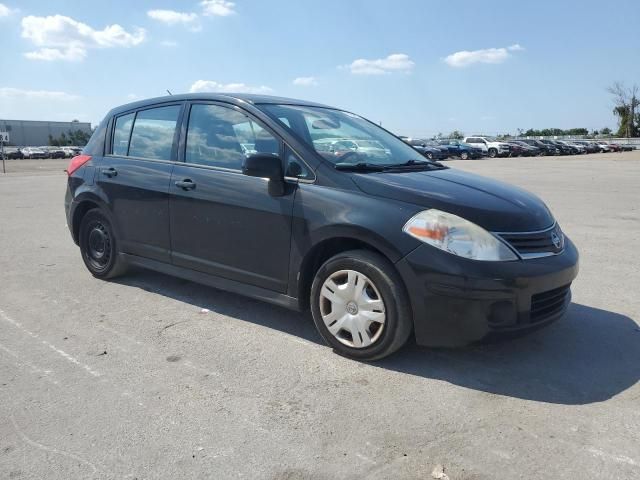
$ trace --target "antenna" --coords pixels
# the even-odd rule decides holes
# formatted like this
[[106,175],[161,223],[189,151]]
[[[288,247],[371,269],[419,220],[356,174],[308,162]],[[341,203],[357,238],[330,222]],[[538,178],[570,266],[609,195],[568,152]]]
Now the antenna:
[[169,95],[173,95],[171,91],[168,89],[166,89],[166,91]]

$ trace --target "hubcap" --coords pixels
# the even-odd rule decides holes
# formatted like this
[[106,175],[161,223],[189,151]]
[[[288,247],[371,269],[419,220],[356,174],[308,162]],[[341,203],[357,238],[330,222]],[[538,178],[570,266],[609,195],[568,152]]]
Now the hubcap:
[[368,277],[354,270],[342,270],[334,273],[325,280],[319,295],[320,313],[325,324],[330,333],[339,341],[345,345],[355,348],[362,348],[370,346],[380,339],[386,320],[385,307],[382,297],[374,284]]

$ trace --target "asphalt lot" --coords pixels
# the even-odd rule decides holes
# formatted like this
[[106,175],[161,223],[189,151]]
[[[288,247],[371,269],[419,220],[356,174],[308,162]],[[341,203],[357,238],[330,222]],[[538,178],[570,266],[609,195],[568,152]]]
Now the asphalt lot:
[[368,479],[640,479],[640,254],[640,152],[564,158],[504,159],[448,162],[451,166],[506,180],[535,192],[545,200],[581,252],[581,268],[568,315],[550,328],[515,341],[456,350],[427,350],[411,345],[393,357],[371,365],[343,359],[322,344],[308,317],[262,303],[162,275],[140,271],[110,283],[93,279],[84,267],[66,227],[63,206],[66,161],[10,161],[0,179],[0,478],[23,479],[129,478]]

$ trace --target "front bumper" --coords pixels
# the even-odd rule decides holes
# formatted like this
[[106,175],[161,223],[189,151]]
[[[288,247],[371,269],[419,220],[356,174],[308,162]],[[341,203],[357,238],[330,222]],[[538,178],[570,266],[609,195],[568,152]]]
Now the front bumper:
[[412,307],[416,340],[419,345],[438,347],[462,346],[494,336],[511,335],[538,329],[560,318],[565,312],[570,302],[570,284],[578,274],[578,252],[572,242],[566,237],[564,252],[553,256],[508,262],[487,262],[470,260],[455,256],[423,244],[399,261],[396,265],[407,287]]

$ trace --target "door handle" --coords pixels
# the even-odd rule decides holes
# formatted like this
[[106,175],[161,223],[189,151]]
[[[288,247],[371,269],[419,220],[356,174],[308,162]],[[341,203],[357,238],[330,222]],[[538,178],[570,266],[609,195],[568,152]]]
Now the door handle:
[[196,188],[196,184],[190,179],[185,179],[181,181],[176,181],[175,184],[178,187],[183,189],[184,190],[192,190]]
[[110,178],[111,178],[117,175],[117,171],[115,168],[111,167],[102,170],[102,174]]

